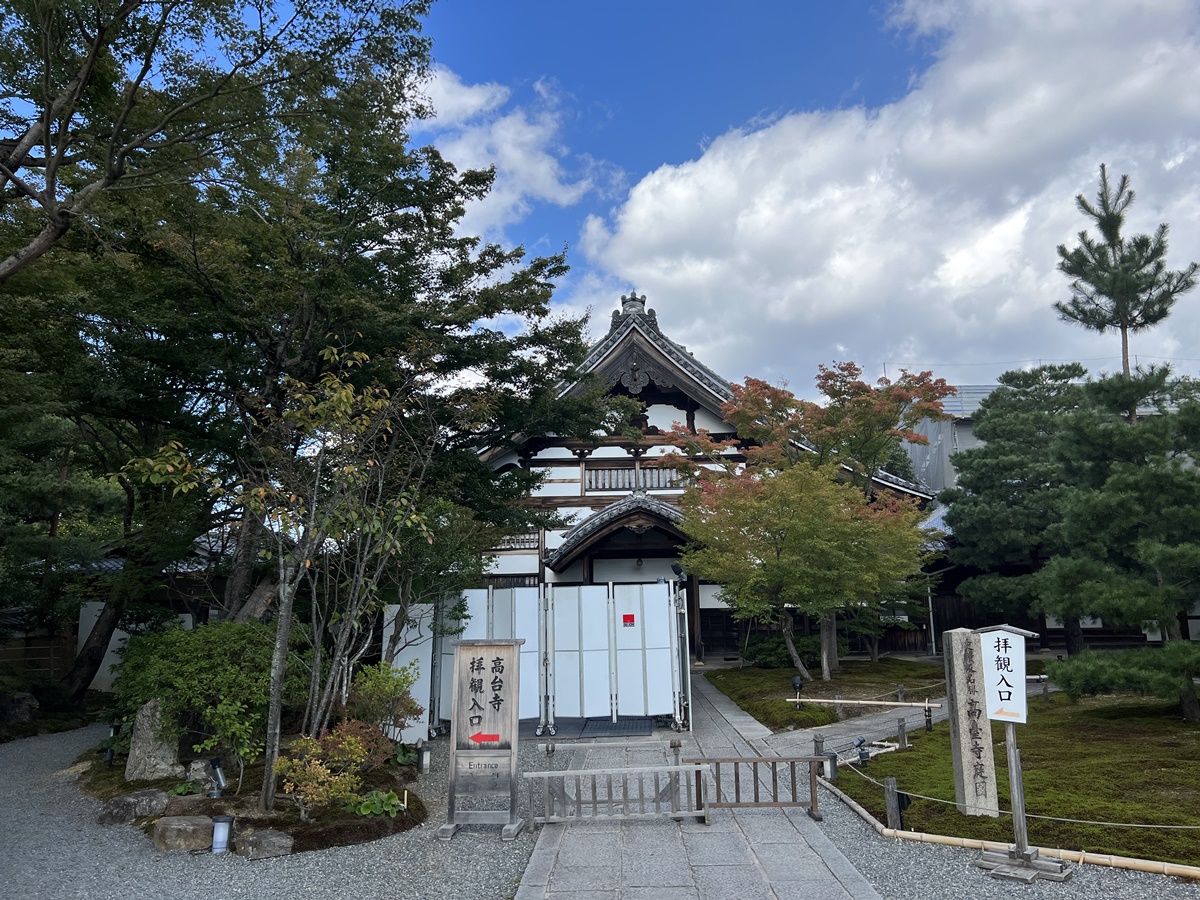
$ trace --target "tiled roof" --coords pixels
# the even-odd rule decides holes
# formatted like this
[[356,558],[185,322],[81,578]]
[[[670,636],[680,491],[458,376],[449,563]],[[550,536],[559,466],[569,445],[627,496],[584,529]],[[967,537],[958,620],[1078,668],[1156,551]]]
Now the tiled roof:
[[574,525],[564,536],[563,543],[546,557],[548,567],[557,571],[561,563],[573,555],[579,547],[587,544],[594,536],[613,523],[638,513],[648,513],[672,524],[679,524],[683,519],[683,515],[677,507],[649,494],[643,489],[638,489]]

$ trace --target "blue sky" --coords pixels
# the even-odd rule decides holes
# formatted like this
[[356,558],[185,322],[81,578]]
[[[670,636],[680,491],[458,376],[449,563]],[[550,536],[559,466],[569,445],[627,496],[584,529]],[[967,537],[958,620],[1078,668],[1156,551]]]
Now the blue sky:
[[[1127,231],[1146,231],[1169,221],[1174,267],[1200,256],[1200,6],[1188,0],[907,0],[903,2],[607,3],[441,0],[427,22],[438,70],[428,90],[439,116],[417,134],[462,166],[496,165],[495,194],[468,212],[467,230],[543,253],[567,247],[572,271],[555,296],[563,310],[592,310],[597,337],[623,292],[645,293],[666,332],[732,381],[755,374],[809,395],[817,363],[855,358],[872,376],[925,367],[955,383],[985,383],[1005,369],[1042,360],[1079,359],[1095,371],[1118,369],[1118,339],[1059,323],[1050,304],[1067,296],[1066,279],[1055,270],[1055,249],[1087,224],[1074,208],[1075,193],[1095,194],[1098,163],[1131,175],[1138,194]],[[1183,298],[1168,324],[1132,338],[1142,362],[1170,360],[1193,375],[1200,364],[1200,291]]]

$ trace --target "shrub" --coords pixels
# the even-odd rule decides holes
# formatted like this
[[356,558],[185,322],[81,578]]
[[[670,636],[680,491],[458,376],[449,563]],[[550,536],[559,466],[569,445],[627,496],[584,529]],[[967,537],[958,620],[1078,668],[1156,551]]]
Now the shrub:
[[[762,668],[793,668],[793,664],[782,635],[775,633],[768,634],[752,633],[749,637],[743,655],[743,662]],[[805,666],[809,668],[820,668],[821,662],[820,635],[794,636],[794,642],[797,652]],[[838,643],[838,654],[843,655],[849,651],[848,643],[839,636]]]
[[[316,739],[301,736],[293,745],[290,756],[277,760],[275,772],[283,780],[282,791],[297,804],[302,821],[310,823],[312,810],[357,802],[361,779],[352,762],[356,741],[348,740],[340,746],[338,755],[330,758]],[[358,752],[364,754],[362,747],[358,744]]]
[[309,822],[311,811],[336,805],[357,804],[362,801],[357,792],[362,785],[361,774],[387,762],[392,753],[392,745],[377,726],[357,720],[349,720],[337,726],[319,739],[301,737],[294,742],[287,757],[281,758],[276,765],[276,774],[283,779],[283,792],[297,804],[303,821]]
[[[186,631],[179,628],[129,637],[116,670],[114,689],[118,716],[131,723],[141,705],[156,698],[161,702],[162,722],[160,736],[167,741],[177,740],[191,727],[200,730],[202,739],[195,746],[197,752],[218,749],[231,754],[244,763],[260,754],[268,710],[273,629],[257,623],[216,623]],[[291,665],[284,687],[285,706],[304,703],[307,677],[303,666]]]
[[385,764],[394,756],[395,745],[383,732],[378,725],[356,719],[348,719],[337,725],[321,738],[321,744],[327,753],[340,758],[342,745],[350,741],[355,742],[355,755],[358,747],[362,749],[363,757],[358,767],[360,771],[365,773]]
[[411,689],[418,676],[417,665],[415,661],[406,666],[397,668],[385,662],[360,668],[354,677],[345,707],[345,711],[349,717],[378,725],[383,728],[403,729],[424,712],[424,708],[418,704],[411,694]]

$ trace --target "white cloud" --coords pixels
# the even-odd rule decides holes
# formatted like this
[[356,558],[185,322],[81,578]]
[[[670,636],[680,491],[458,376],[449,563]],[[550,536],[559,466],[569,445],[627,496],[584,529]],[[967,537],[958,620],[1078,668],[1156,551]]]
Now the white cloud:
[[494,83],[467,85],[452,71],[442,66],[435,66],[426,92],[435,112],[435,118],[426,123],[419,123],[430,129],[446,129],[461,125],[484,114],[494,111],[509,99],[511,92],[507,87]]
[[[1171,265],[1178,269],[1200,256],[1200,10],[1192,0],[908,0],[893,11],[896,26],[938,39],[935,61],[900,101],[878,109],[799,112],[717,137],[695,161],[660,167],[643,178],[606,220],[593,216],[584,225],[582,247],[593,267],[648,296],[666,331],[727,377],[789,378],[797,391],[809,390],[816,363],[853,357],[875,376],[888,365],[940,366],[936,373],[960,384],[984,381],[1022,361],[1081,358],[1095,371],[1118,369],[1118,340],[1058,322],[1051,304],[1069,294],[1054,251],[1089,224],[1073,206],[1076,193],[1094,196],[1099,162],[1130,176],[1138,197],[1126,233],[1171,223]],[[1199,291],[1182,299],[1167,324],[1133,337],[1133,351],[1142,356],[1200,357]]]
[[[453,71],[437,66],[427,92],[435,110],[435,117],[424,125],[443,155],[461,169],[496,167],[494,187],[485,199],[471,204],[459,227],[462,233],[482,235],[490,239],[503,240],[506,227],[524,219],[536,202],[570,207],[594,187],[596,164],[588,158],[574,160],[559,139],[562,123],[558,96],[552,83],[543,81],[534,85],[531,104],[511,106],[511,90],[496,84],[465,85]],[[561,249],[561,239],[556,243],[538,249],[555,252]]]

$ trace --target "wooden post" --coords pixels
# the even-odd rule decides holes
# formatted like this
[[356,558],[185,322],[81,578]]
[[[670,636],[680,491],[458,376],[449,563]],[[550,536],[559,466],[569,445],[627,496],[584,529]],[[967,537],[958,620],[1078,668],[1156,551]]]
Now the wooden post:
[[825,756],[824,745],[824,737],[820,734],[814,734],[814,756]]
[[845,717],[843,708],[839,701],[842,699],[841,694],[835,694],[835,712],[839,720],[843,720]]
[[904,716],[898,719],[898,741],[900,750],[908,750],[908,743],[906,731],[906,724]]
[[1029,852],[1023,783],[1020,754],[1016,739],[1015,722],[1005,722],[1005,733],[1010,785],[1010,794],[1014,826],[1015,852],[1018,856],[1028,860]]
[[903,683],[898,685],[898,698],[899,702],[905,702],[905,688]]
[[1048,704],[1051,702],[1048,678],[1044,677],[1042,681],[1042,694],[1044,701]]
[[895,777],[887,776],[884,781],[887,827],[896,830],[901,830],[903,826]]

